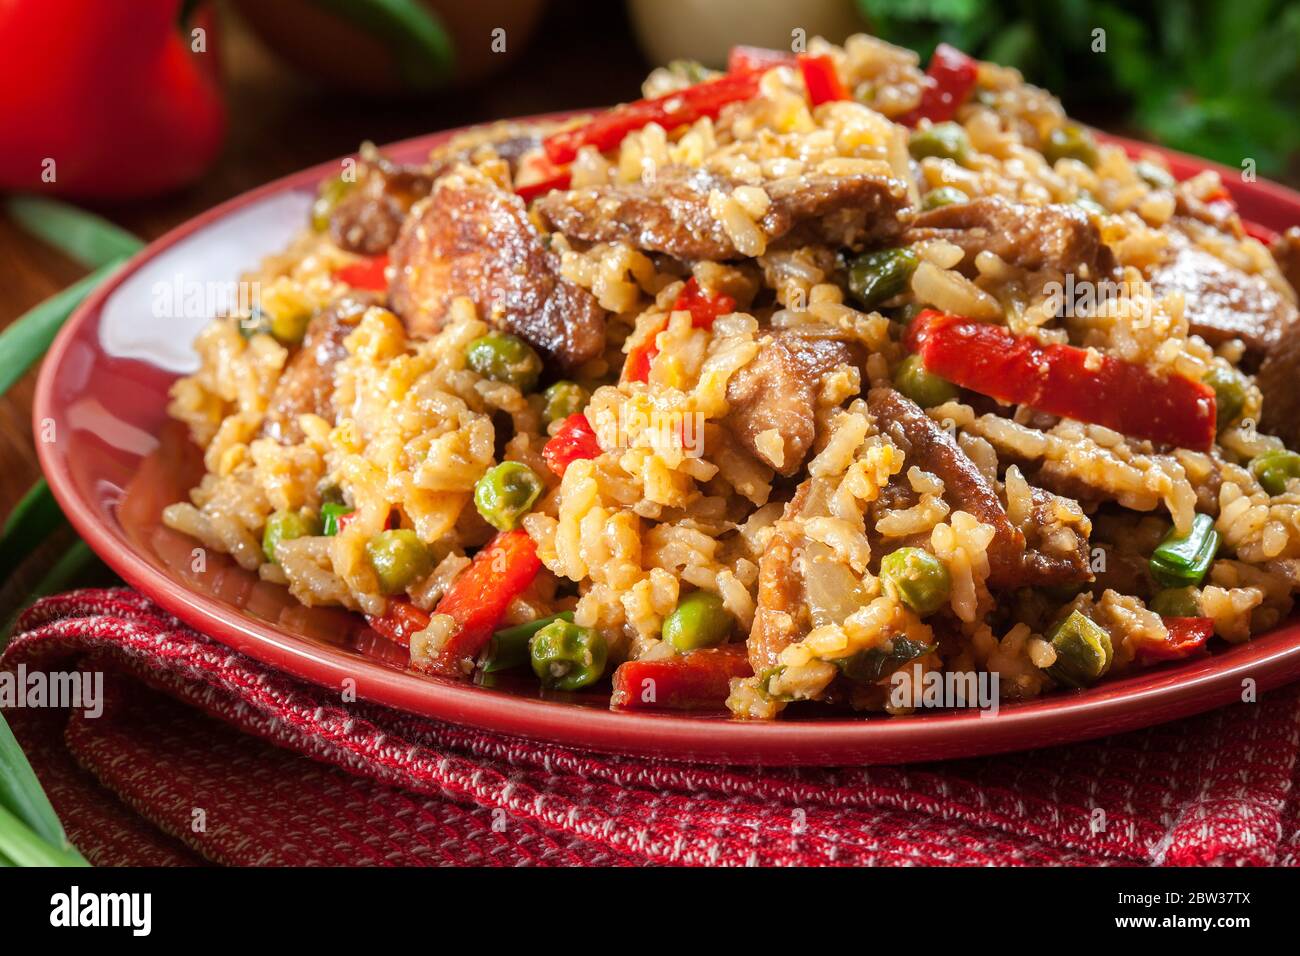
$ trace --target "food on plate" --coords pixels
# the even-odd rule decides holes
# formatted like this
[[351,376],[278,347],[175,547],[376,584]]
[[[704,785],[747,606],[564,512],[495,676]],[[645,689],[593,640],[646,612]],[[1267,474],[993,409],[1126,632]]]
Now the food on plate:
[[917,704],[894,694],[900,673],[991,675],[1008,701],[1087,686],[1141,666],[1183,660],[1266,631],[1290,613],[1300,578],[1298,232],[1279,235],[1242,219],[1214,171],[1177,182],[1157,155],[1132,156],[1067,118],[1056,100],[1010,71],[942,46],[925,70],[911,52],[859,35],[838,47],[817,40],[801,55],[737,47],[725,73],[677,65],[650,75],[641,101],[556,123],[500,123],[461,134],[414,166],[363,148],[356,176],[326,180],[300,237],[245,278],[261,290],[251,311],[214,320],[198,337],[199,371],[176,382],[169,409],[203,450],[206,475],[163,519],[308,603],[355,609],[420,672],[462,682],[512,673],[550,694],[596,691],[626,710],[727,710],[737,718],[772,719],[788,708],[908,714]]

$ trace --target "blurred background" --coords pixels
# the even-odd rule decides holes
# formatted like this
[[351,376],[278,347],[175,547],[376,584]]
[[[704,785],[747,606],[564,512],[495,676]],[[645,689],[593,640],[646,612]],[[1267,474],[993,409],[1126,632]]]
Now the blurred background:
[[[383,143],[449,127],[541,112],[602,105],[636,98],[647,70],[676,58],[720,67],[736,43],[788,48],[795,28],[836,41],[862,29],[918,50],[924,62],[937,42],[947,41],[973,55],[1019,67],[1029,79],[1060,95],[1070,113],[1096,126],[1206,156],[1235,167],[1251,157],[1265,176],[1300,186],[1300,3],[1277,0],[1155,0],[1151,2],[924,0],[635,0],[585,3],[561,0],[132,0],[130,7],[101,0],[8,0],[0,5],[0,189],[51,193],[78,201],[147,240],[217,203],[286,173],[353,151],[363,139]],[[81,276],[85,270],[0,218],[0,328]],[[33,372],[0,401],[0,517],[38,476],[29,422]],[[57,156],[56,175],[43,163]]]

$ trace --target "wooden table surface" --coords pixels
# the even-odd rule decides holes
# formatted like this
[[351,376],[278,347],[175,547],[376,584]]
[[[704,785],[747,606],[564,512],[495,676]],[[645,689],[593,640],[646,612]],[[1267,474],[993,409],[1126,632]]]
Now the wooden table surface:
[[[361,141],[390,142],[432,131],[502,118],[597,105],[636,97],[648,66],[634,44],[620,3],[581,5],[560,2],[551,5],[528,47],[504,72],[471,89],[404,102],[364,100],[319,89],[289,73],[250,37],[232,16],[223,16],[221,40],[230,124],[223,156],[202,182],[184,192],[144,202],[95,207],[102,215],[148,240],[220,202],[280,176],[355,150]],[[85,273],[78,265],[26,235],[0,214],[0,328]],[[0,517],[5,515],[39,475],[30,422],[36,371],[31,371],[0,400]]]

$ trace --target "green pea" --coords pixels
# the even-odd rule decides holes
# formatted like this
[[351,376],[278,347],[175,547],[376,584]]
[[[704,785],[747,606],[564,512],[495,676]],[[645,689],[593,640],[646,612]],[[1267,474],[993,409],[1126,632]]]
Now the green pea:
[[586,406],[590,396],[586,389],[572,381],[562,380],[551,385],[543,393],[544,404],[543,417],[547,424],[564,419],[583,410]]
[[905,358],[896,369],[893,379],[896,389],[923,408],[930,408],[956,398],[959,393],[957,388],[945,379],[925,369],[920,356],[913,354]]
[[1070,687],[1083,687],[1093,683],[1107,672],[1113,659],[1113,647],[1109,632],[1076,609],[1047,635],[1056,653],[1056,660],[1046,671],[1057,682]]
[[412,529],[383,530],[370,538],[366,545],[367,558],[379,581],[381,591],[387,595],[396,595],[406,590],[409,586],[430,573],[433,566],[433,554],[427,546]]
[[269,313],[270,333],[281,343],[287,345],[296,345],[303,340],[312,317],[311,310],[287,306]]
[[718,645],[724,642],[732,631],[733,617],[724,607],[721,598],[712,592],[698,590],[681,599],[672,613],[665,619],[661,633],[662,638],[680,652],[685,652]]
[[850,292],[863,308],[872,309],[904,291],[919,262],[917,254],[911,248],[891,248],[866,253],[853,259],[848,265],[848,284]]
[[941,608],[948,600],[951,590],[951,581],[948,569],[942,561],[924,549],[912,547],[904,547],[891,552],[882,559],[880,576],[887,591],[921,615],[933,613]]
[[1280,495],[1286,493],[1288,479],[1300,478],[1300,454],[1287,450],[1278,450],[1264,453],[1251,461],[1250,469],[1264,490],[1271,495]]
[[926,157],[934,157],[953,160],[963,165],[969,157],[970,146],[968,137],[964,128],[955,122],[948,121],[935,124],[927,128],[913,131],[909,140],[909,150],[913,158],[919,160]]
[[530,661],[530,640],[536,633],[557,620],[572,622],[574,612],[562,612],[556,615],[495,631],[480,659],[479,668],[481,673],[491,673],[523,666]]
[[1051,131],[1044,146],[1043,153],[1048,162],[1054,165],[1059,159],[1068,158],[1077,160],[1090,167],[1095,167],[1099,159],[1099,153],[1093,136],[1087,129],[1076,124],[1066,124]]
[[264,526],[262,541],[263,552],[269,562],[277,564],[276,547],[280,542],[320,534],[319,520],[310,512],[282,510],[275,512],[268,517]]
[[950,186],[942,186],[927,192],[922,198],[922,209],[927,211],[949,205],[965,203],[969,201],[967,194],[960,189]]
[[1176,185],[1176,180],[1167,170],[1153,162],[1146,160],[1139,160],[1133,164],[1134,172],[1153,189],[1173,189]]
[[1234,369],[1219,365],[1213,365],[1203,378],[1203,382],[1211,387],[1215,393],[1217,427],[1221,430],[1236,421],[1243,411],[1246,401],[1247,383],[1244,377]]
[[523,393],[534,390],[542,370],[542,361],[535,351],[519,337],[503,332],[491,332],[469,343],[466,356],[467,363],[471,369],[485,378],[513,385]]
[[1156,593],[1147,605],[1150,610],[1165,617],[1198,617],[1202,615],[1199,603],[1198,590],[1193,586],[1175,588],[1166,588]]
[[338,204],[352,189],[356,185],[355,181],[345,181],[341,175],[328,180],[321,184],[318,197],[312,205],[311,222],[313,230],[317,232],[325,232],[329,226],[329,221],[334,209]]
[[603,674],[607,660],[607,646],[603,637],[592,628],[579,626],[565,620],[557,620],[538,631],[530,640],[529,649],[532,669],[545,688],[564,691],[575,691],[595,683]]
[[515,529],[544,489],[544,483],[529,467],[518,462],[506,461],[487,471],[475,484],[474,499],[477,510],[486,521],[498,530],[507,531]]

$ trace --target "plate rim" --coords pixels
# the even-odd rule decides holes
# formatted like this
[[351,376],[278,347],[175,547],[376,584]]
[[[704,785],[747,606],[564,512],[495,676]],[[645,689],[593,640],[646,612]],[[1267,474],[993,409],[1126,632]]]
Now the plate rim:
[[[850,765],[900,763],[999,753],[1088,739],[1158,724],[1222,706],[1239,696],[1243,679],[1254,678],[1263,692],[1300,676],[1300,621],[1295,620],[1233,651],[1232,660],[1213,657],[1144,671],[1089,690],[1053,694],[1021,704],[1003,706],[995,718],[964,711],[895,718],[871,717],[758,722],[722,718],[605,710],[488,691],[475,685],[442,681],[391,668],[348,651],[299,637],[181,585],[140,556],[113,513],[80,495],[57,443],[35,442],[39,462],[57,502],[81,537],[122,579],[194,630],[272,667],[309,683],[341,689],[343,679],[354,679],[357,698],[454,724],[580,750],[694,762],[786,765]],[[59,332],[42,362],[33,399],[33,435],[39,435],[42,420],[55,417],[54,389],[70,346],[86,337],[103,356],[97,333],[105,301],[130,277],[154,257],[223,218],[271,197],[314,183],[353,152],[283,176],[231,198],[174,227],[141,249],[77,308]],[[1235,171],[1210,161],[1104,133],[1101,137],[1131,150],[1156,152],[1185,167],[1217,170],[1229,185]],[[380,148],[389,153],[427,149],[481,123],[407,138]],[[1300,194],[1261,178],[1245,190],[1300,211]],[[533,115],[513,121],[530,122],[565,119],[586,110]],[[1199,664],[1197,673],[1176,676]]]

